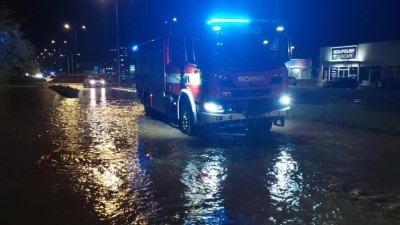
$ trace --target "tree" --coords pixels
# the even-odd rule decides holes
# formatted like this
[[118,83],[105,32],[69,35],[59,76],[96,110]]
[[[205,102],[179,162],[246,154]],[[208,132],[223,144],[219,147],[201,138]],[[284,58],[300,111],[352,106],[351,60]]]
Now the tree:
[[24,74],[25,71],[30,71],[34,68],[29,68],[33,65],[35,65],[33,62],[34,50],[33,45],[27,40],[23,38],[23,33],[19,30],[19,25],[13,18],[13,13],[4,3],[0,2],[0,85],[5,84],[9,77],[13,75],[17,76]]

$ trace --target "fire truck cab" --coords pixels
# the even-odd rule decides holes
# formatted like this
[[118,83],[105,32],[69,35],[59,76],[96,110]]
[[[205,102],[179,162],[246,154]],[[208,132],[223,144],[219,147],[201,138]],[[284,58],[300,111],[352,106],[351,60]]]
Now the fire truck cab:
[[273,124],[283,126],[285,119],[289,114],[290,104],[290,98],[287,94],[288,82],[288,74],[285,65],[288,57],[287,40],[282,28],[275,21],[265,20],[233,19],[213,18],[202,25],[171,32],[164,36],[149,41],[138,46],[135,59],[136,69],[136,86],[139,97],[145,109],[146,113],[157,112],[167,116],[175,121],[183,133],[194,136],[199,127],[226,126],[238,124],[246,126],[252,133],[264,135],[269,132]]

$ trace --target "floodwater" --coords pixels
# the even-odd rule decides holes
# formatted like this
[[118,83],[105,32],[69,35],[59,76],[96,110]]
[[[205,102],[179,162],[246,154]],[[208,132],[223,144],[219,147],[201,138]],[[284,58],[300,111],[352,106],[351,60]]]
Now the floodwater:
[[262,141],[255,143],[239,132],[217,133],[201,139],[185,136],[177,129],[163,122],[146,117],[135,93],[105,89],[84,89],[77,98],[65,98],[45,87],[10,88],[6,94],[0,95],[0,183],[0,224],[223,224],[372,224],[400,224],[400,138],[392,135],[370,132],[323,124],[289,120],[285,128],[273,128],[271,136]]

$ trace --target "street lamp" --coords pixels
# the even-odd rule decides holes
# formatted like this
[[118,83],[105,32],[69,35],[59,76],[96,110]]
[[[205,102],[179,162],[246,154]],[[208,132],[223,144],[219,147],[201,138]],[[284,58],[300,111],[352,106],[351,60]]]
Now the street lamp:
[[70,69],[69,63],[69,59],[68,55],[66,55],[60,54],[60,58],[65,57],[66,57],[67,61],[67,74],[70,74],[69,68]]
[[[75,53],[77,54],[72,53],[71,56],[72,71],[73,74],[74,60],[74,56],[80,56],[80,53]],[[77,73],[77,70],[76,71]]]
[[[78,52],[77,35],[77,29],[73,29],[74,33],[75,50],[74,53],[71,53],[71,73],[74,73],[74,66],[75,68],[73,61],[73,56],[79,56],[80,54]],[[65,29],[68,30],[72,29],[71,25],[67,23],[65,23],[64,26]],[[80,29],[82,30],[86,30],[87,28],[85,25],[81,25]],[[65,44],[68,42],[64,41]]]
[[[117,69],[118,83],[120,86],[121,82],[121,71],[120,73],[121,67],[120,50],[119,32],[119,19],[118,0],[115,0],[115,12],[116,30],[116,36],[117,60]],[[113,67],[114,69],[114,64]]]
[[295,46],[291,45],[290,48],[290,58],[294,57],[293,56],[293,51],[295,48]]
[[120,51],[119,34],[119,24],[118,7],[118,0],[115,0],[116,19],[116,27],[117,45],[117,57],[118,75],[118,82],[119,86],[121,85],[121,81],[120,64]]
[[169,33],[171,36],[172,32],[172,24],[177,22],[177,17],[173,17],[171,20],[171,21],[166,20],[164,23],[168,25],[169,25]]
[[[292,40],[291,36],[288,35],[288,33],[285,33],[285,35],[287,43],[287,52],[289,60],[292,59],[293,55],[293,51],[294,47],[292,44]],[[282,26],[278,26],[275,31],[282,32],[286,29]]]
[[294,47],[292,44],[292,38],[290,37],[288,37],[288,51],[289,59],[292,59],[293,55],[293,51]]

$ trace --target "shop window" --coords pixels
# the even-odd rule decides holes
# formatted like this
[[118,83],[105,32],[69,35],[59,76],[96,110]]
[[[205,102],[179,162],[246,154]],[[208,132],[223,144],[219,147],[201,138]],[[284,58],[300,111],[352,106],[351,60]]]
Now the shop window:
[[340,67],[338,72],[339,76],[339,78],[347,78],[349,74],[349,68],[347,67]]
[[338,77],[338,67],[330,67],[330,76],[329,80],[332,81],[336,80]]
[[350,67],[349,74],[349,78],[357,79],[358,71],[358,67]]

